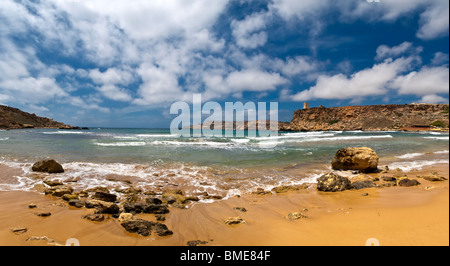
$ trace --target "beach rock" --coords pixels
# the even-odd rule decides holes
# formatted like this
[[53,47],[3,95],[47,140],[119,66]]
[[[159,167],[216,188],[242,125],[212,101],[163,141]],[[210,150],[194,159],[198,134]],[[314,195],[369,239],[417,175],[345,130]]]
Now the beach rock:
[[437,175],[429,175],[425,176],[418,176],[418,178],[422,178],[428,181],[433,182],[440,182],[448,180],[447,178]]
[[195,247],[193,246],[195,246],[208,244],[208,241],[194,240],[193,241],[189,241],[187,242],[187,246]]
[[80,200],[76,199],[71,199],[73,200],[69,200],[68,204],[71,206],[73,206],[77,208],[81,208],[85,206],[85,201]]
[[336,154],[332,162],[332,169],[337,170],[357,170],[366,173],[376,172],[378,170],[378,166],[379,158],[376,152],[370,148],[363,147],[361,148],[347,148],[339,150]]
[[[156,214],[164,214],[169,213],[169,210],[166,205],[160,204],[139,203],[125,203],[123,206],[125,212],[131,213],[135,213]],[[159,201],[154,201],[157,202]]]
[[377,187],[377,183],[376,185],[373,181],[357,181],[352,183],[353,188],[358,189],[356,190],[367,188]]
[[263,188],[257,188],[256,190],[252,192],[252,194],[262,196],[271,195],[272,193],[272,192],[264,190]]
[[166,236],[171,235],[174,233],[168,229],[166,225],[156,222],[148,221],[140,219],[132,219],[134,220],[129,220],[121,223],[121,226],[127,231],[131,233],[136,233],[140,235],[146,237],[151,235],[149,234],[151,234],[153,230],[159,236]]
[[293,213],[289,213],[287,216],[288,219],[293,221],[294,220],[298,220],[300,219],[307,218],[307,216],[299,212],[295,212]]
[[29,230],[25,227],[15,227],[17,228],[12,228],[11,231],[12,232],[16,234],[17,235],[22,234],[27,232]]
[[86,219],[90,221],[97,222],[103,222],[106,218],[103,214],[96,213],[92,214],[85,215],[81,218]]
[[156,214],[155,217],[157,221],[165,221],[166,219],[164,215],[162,214]]
[[78,195],[74,194],[64,194],[62,197],[63,200],[67,201],[74,200],[78,200]]
[[151,204],[159,205],[163,203],[162,202],[160,199],[156,198],[147,198],[146,201],[146,203]]
[[33,213],[37,216],[42,217],[47,217],[51,216],[51,213],[49,212],[45,212],[41,213]]
[[244,221],[241,217],[230,217],[228,218],[223,222],[227,225],[235,225],[245,223],[245,219]]
[[33,209],[33,208],[37,208],[37,205],[34,203],[32,203],[28,205],[28,208]]
[[324,175],[317,180],[317,190],[325,192],[334,192],[343,191],[347,190],[352,189],[351,181],[347,178],[341,176],[334,173],[329,173]]
[[48,180],[44,180],[43,183],[51,187],[65,185],[62,182],[58,181]]
[[120,209],[118,205],[114,203],[110,202],[107,202],[99,200],[95,200],[91,199],[92,200],[86,200],[85,203],[85,207],[89,209],[94,208],[100,213],[109,214],[118,214],[120,213]]
[[405,178],[405,179],[400,180],[398,183],[399,186],[405,187],[409,187],[416,186],[420,185],[420,182],[416,181],[418,180],[412,179]]
[[241,212],[245,212],[243,213],[247,212],[247,209],[243,207],[234,207],[233,209]]
[[107,202],[116,202],[117,200],[117,196],[113,194],[111,194],[107,192],[100,191],[96,191],[94,195],[91,197],[94,199]]
[[135,216],[131,213],[121,213],[118,219],[120,223],[121,223],[132,220],[134,217]]
[[57,163],[55,160],[51,159],[47,159],[45,160],[39,161],[35,163],[32,167],[32,170],[36,172],[56,173],[62,173],[65,171],[64,170],[61,164]]
[[49,195],[50,194],[57,197],[61,197],[65,195],[66,194],[71,194],[73,193],[73,189],[71,186],[67,185],[59,185],[61,186],[56,186],[48,188],[43,192],[47,195]]
[[272,189],[272,192],[274,192],[278,194],[283,193],[285,193],[291,191],[298,191],[299,189],[298,187],[292,186],[278,186],[280,187],[276,187]]

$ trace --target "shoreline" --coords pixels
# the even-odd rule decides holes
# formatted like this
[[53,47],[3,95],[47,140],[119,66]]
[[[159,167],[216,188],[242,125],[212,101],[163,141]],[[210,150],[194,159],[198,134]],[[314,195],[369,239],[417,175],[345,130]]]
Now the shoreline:
[[[440,164],[417,171],[399,173],[420,181],[421,185],[414,187],[399,187],[371,188],[332,193],[318,192],[315,187],[265,196],[250,194],[210,203],[196,203],[187,209],[178,209],[171,206],[164,223],[174,234],[170,236],[160,237],[155,234],[145,237],[125,231],[118,221],[110,216],[103,222],[94,222],[80,218],[84,215],[92,214],[94,210],[69,206],[66,202],[53,196],[46,196],[33,192],[0,192],[0,246],[33,246],[64,245],[68,238],[77,238],[82,246],[186,246],[188,241],[204,241],[204,246],[363,246],[368,239],[377,238],[382,246],[449,246],[449,181],[432,182],[416,177],[436,172],[448,179],[449,175],[448,164]],[[229,217],[241,217],[246,223],[230,226],[223,222]],[[299,212],[308,217],[292,221],[285,217],[294,212]],[[136,214],[137,218],[156,222],[155,214]],[[50,217],[38,217],[33,213],[52,212]],[[10,230],[26,228],[26,232],[16,234]],[[30,203],[37,204],[36,210],[27,208]],[[234,209],[236,207],[245,208],[246,212]],[[391,170],[387,175],[400,174]],[[369,174],[373,178],[382,174]]]

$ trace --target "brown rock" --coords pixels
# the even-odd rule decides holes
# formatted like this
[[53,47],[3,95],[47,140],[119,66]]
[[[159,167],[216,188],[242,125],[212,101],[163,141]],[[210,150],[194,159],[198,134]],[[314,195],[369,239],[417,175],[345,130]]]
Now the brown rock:
[[357,170],[365,173],[369,173],[377,171],[378,167],[379,158],[376,152],[370,148],[364,147],[362,148],[348,148],[339,150],[336,154],[332,162],[332,168],[335,170]]
[[420,182],[416,181],[418,180],[412,179],[405,178],[405,179],[400,180],[398,183],[399,186],[407,187],[416,186],[420,185]]
[[325,175],[324,175],[318,179],[317,188],[317,190],[325,192],[335,192],[348,190],[352,188],[351,182],[348,178],[344,177],[341,176],[334,173],[329,173]]
[[63,173],[64,171],[63,167],[53,159],[47,159],[35,163],[32,168],[33,171],[37,172],[56,173]]

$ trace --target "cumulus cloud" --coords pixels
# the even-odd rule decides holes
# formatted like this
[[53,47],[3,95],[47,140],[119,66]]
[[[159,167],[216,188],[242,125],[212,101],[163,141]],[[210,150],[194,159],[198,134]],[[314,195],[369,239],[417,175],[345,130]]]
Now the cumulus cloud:
[[435,94],[430,94],[432,95],[427,95],[423,96],[421,100],[420,99],[420,103],[438,104],[439,103],[449,103],[449,99],[448,97],[446,98],[443,97]]
[[410,95],[408,94],[423,96],[421,95],[426,95],[444,93],[448,93],[449,89],[449,67],[424,67],[419,71],[415,71],[408,74],[404,76],[398,76],[392,84],[393,87],[398,89],[399,94],[406,95]]
[[351,99],[372,96],[377,96],[387,94],[389,83],[401,73],[409,69],[416,59],[414,57],[402,58],[404,57],[395,60],[389,59],[379,64],[374,65],[373,67],[356,72],[349,77],[343,74],[339,74],[331,76],[326,75],[322,75],[318,77],[316,85],[307,90],[295,94],[292,98],[295,101],[306,101],[314,99]]
[[376,60],[383,60],[387,58],[395,58],[406,53],[410,53],[417,54],[423,51],[423,47],[414,47],[412,43],[410,42],[403,42],[403,43],[397,46],[391,47],[384,45],[379,46],[376,52],[377,53]]
[[268,17],[268,13],[258,13],[247,16],[243,21],[233,20],[231,24],[232,32],[238,46],[245,48],[255,48],[263,45],[267,42],[268,38],[268,34],[263,30],[265,29]]

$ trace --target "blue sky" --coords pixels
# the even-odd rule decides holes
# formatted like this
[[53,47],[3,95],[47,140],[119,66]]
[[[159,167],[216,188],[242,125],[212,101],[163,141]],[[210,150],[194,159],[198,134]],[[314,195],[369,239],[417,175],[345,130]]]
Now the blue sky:
[[279,120],[290,121],[294,112],[308,102],[313,106],[323,105],[328,107],[350,105],[424,103],[449,103],[449,4],[447,0],[383,0],[377,3],[364,0],[170,0],[41,0],[1,0],[0,5],[0,103],[15,107],[73,125],[107,127],[168,127],[175,116],[169,114],[171,104],[178,101],[191,102],[193,94],[202,94],[203,101],[232,102],[279,102]]

